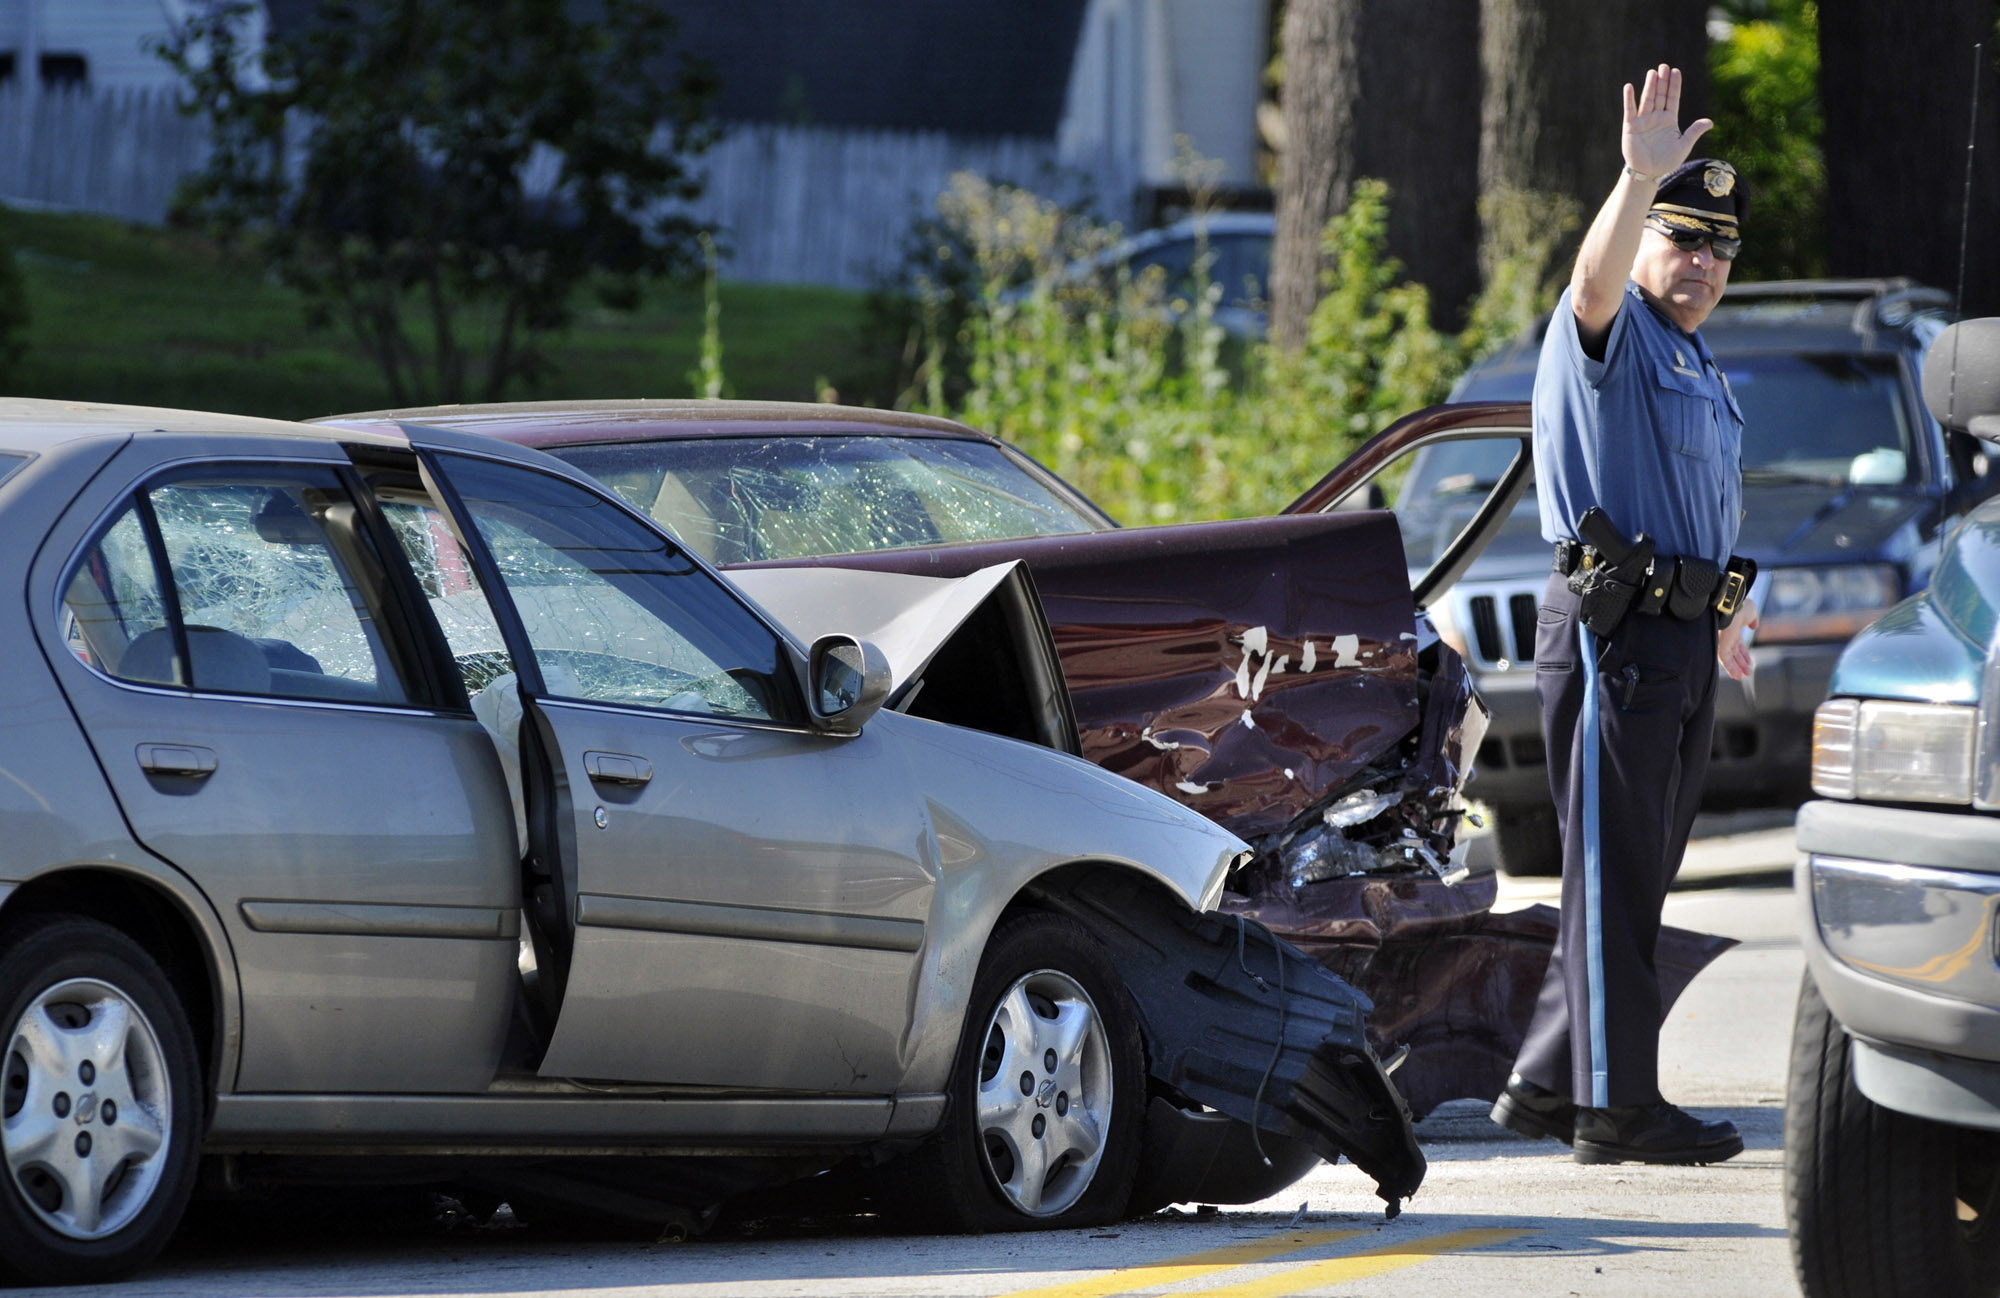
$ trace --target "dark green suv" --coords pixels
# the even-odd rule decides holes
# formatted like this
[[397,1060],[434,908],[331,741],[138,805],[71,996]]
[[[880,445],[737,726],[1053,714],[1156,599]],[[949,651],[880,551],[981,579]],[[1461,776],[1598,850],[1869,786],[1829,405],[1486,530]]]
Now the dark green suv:
[[[1785,1137],[1788,1211],[1795,1259],[1805,1298],[1876,1298],[1897,1293],[1952,1298],[2000,1293],[2000,862],[2000,498],[1980,504],[1948,535],[1925,590],[1897,604],[1851,641],[1839,656],[1812,730],[1812,800],[1797,815],[1797,891],[1806,904],[1806,964],[1793,1041]],[[1950,432],[2000,440],[2000,318],[1953,325],[1930,347],[1922,393],[1930,412]]]

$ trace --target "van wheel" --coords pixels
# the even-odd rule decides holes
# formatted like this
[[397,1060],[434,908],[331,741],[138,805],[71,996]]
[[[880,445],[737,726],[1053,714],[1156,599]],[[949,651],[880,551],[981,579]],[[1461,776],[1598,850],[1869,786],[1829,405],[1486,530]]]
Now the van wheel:
[[966,1232],[1058,1228],[1108,1223],[1123,1216],[1132,1191],[1144,1125],[1146,1093],[1144,1052],[1129,995],[1106,954],[1083,926],[1065,917],[1035,913],[1010,918],[997,929],[981,963],[947,1094],[947,1118],[940,1133],[913,1158],[904,1194],[937,1224]]
[[154,1258],[177,1225],[193,1185],[205,1100],[192,1033],[171,982],[151,955],[124,934],[95,920],[60,918],[14,935],[0,961],[0,1023],[8,1031],[0,1092],[0,1140],[6,1184],[0,1191],[0,1268],[26,1283],[79,1283],[117,1279]]
[[1493,808],[1493,832],[1500,870],[1512,876],[1555,876],[1561,873],[1562,845],[1555,807],[1548,803]]
[[1808,975],[1801,986],[1793,1036],[1785,1125],[1785,1187],[1794,1266],[1805,1298],[1886,1298],[1901,1294],[1923,1294],[1930,1298],[1989,1298],[2000,1290],[2000,1136],[1970,1131],[1885,1109],[1869,1100],[1852,1082],[1850,1042]]

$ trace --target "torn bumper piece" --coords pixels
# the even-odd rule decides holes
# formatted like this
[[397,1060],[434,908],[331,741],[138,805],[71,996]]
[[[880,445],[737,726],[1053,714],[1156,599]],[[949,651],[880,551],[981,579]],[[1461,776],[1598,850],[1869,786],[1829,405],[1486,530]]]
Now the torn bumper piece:
[[1374,1179],[1392,1217],[1421,1184],[1427,1165],[1415,1139],[1410,1112],[1366,1039],[1370,1000],[1316,961],[1253,922],[1213,913],[1192,913],[1142,883],[1108,872],[1090,876],[1043,899],[1089,926],[1111,952],[1135,1003],[1146,1040],[1151,1076],[1158,1086],[1271,1134],[1304,1144],[1330,1162],[1344,1156]]

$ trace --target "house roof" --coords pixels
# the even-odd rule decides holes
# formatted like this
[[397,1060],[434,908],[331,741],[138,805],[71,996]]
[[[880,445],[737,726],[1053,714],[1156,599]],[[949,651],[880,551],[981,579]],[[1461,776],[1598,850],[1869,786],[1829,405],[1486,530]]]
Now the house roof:
[[[721,78],[715,116],[725,121],[910,130],[939,130],[960,135],[1053,137],[1060,121],[1087,0],[870,0],[863,4],[816,0],[653,0],[678,20],[677,49],[709,60]],[[319,0],[266,0],[272,37],[283,40],[309,25]],[[593,0],[576,0],[582,10],[596,9]]]

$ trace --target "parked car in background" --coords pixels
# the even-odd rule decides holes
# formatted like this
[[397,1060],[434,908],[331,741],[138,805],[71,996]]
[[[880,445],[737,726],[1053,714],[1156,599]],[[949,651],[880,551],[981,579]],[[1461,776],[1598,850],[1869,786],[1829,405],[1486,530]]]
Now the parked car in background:
[[[1311,489],[1291,516],[1125,529],[1020,452],[952,421],[911,414],[795,403],[610,401],[426,408],[333,417],[327,423],[368,431],[437,426],[541,447],[605,483],[778,610],[788,605],[782,586],[829,567],[956,577],[1014,561],[1027,567],[1051,630],[1084,757],[1206,815],[1250,843],[1254,854],[1227,882],[1223,910],[1261,921],[1364,991],[1378,1007],[1369,1028],[1384,1059],[1409,1046],[1395,1081],[1418,1115],[1451,1098],[1498,1094],[1520,1043],[1554,938],[1554,912],[1545,907],[1494,916],[1495,878],[1455,864],[1463,782],[1486,719],[1459,658],[1418,611],[1451,583],[1525,486],[1525,469],[1493,485],[1492,507],[1413,584],[1395,519],[1384,511],[1344,508],[1411,450],[1463,438],[1499,438],[1519,452],[1528,431],[1523,404],[1422,411],[1385,432]],[[1231,1203],[1273,1192],[1302,1169],[1265,1171],[1238,1128],[1234,1161],[1206,1152],[1188,1159],[1226,1169],[1187,1197]],[[1027,689],[971,670],[958,680],[982,682],[944,705],[973,710],[1004,731]],[[1662,950],[1674,993],[1727,943],[1674,932]],[[1209,1151],[1230,1139],[1189,1113],[1187,1145]],[[928,683],[922,697],[960,685]]]
[[0,1029],[4,1036],[0,1272],[31,1282],[98,1280],[144,1263],[171,1233],[206,1158],[216,1193],[293,1181],[429,1186],[533,1216],[545,1205],[699,1225],[733,1192],[893,1154],[907,1198],[955,1229],[1017,1229],[1107,1222],[1179,1185],[1153,1158],[1160,1112],[1209,1111],[1309,1160],[1346,1156],[1377,1177],[1392,1211],[1424,1174],[1408,1113],[1365,1037],[1366,998],[1302,953],[1213,909],[1247,844],[1203,815],[1085,761],[1042,614],[1019,564],[987,565],[961,579],[830,570],[759,575],[788,612],[777,617],[636,511],[558,460],[434,428],[376,433],[151,409],[0,401],[0,582],[19,613],[1,624]]
[[1157,272],[1168,309],[1177,318],[1193,300],[1199,284],[1197,263],[1205,251],[1209,259],[1204,271],[1208,283],[1221,289],[1213,320],[1227,333],[1237,338],[1262,339],[1266,333],[1271,248],[1276,228],[1275,214],[1264,212],[1215,212],[1137,233],[1093,256],[1065,266],[1056,288],[1088,282],[1109,290],[1121,270],[1135,279]]
[[[1799,810],[1797,888],[1802,901],[1806,972],[1798,1003],[1786,1108],[1786,1201],[1795,1262],[1805,1298],[1886,1298],[1897,1293],[1963,1298],[1993,1294],[2000,1281],[2000,949],[1994,936],[2000,898],[2000,499],[1979,504],[1946,541],[1926,589],[1891,609],[1842,651],[1812,731],[1812,800]],[[2000,318],[1953,325],[1931,347],[1922,388],[1930,410],[1951,433],[2000,440]]]
[[[1755,590],[1763,621],[1754,639],[1755,678],[1748,686],[1721,679],[1705,800],[1709,805],[1793,803],[1805,794],[1810,720],[1844,642],[1883,610],[1925,585],[1951,527],[1999,484],[1976,440],[1940,429],[1920,400],[1923,351],[1949,320],[1949,295],[1901,279],[1733,284],[1702,330],[1743,413],[1744,519],[1738,549],[1761,566]],[[1518,872],[1553,873],[1561,860],[1534,687],[1533,652],[1536,611],[1551,563],[1531,494],[1457,586],[1431,610],[1441,634],[1464,653],[1494,718],[1477,757],[1478,779],[1470,794],[1491,808],[1502,867]],[[1505,448],[1464,442],[1420,452],[1395,503],[1412,563],[1420,565],[1453,535],[1507,461]],[[1531,393],[1543,325],[1467,374],[1453,395],[1460,400],[1526,400]]]

